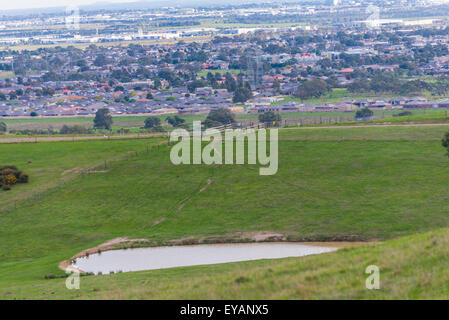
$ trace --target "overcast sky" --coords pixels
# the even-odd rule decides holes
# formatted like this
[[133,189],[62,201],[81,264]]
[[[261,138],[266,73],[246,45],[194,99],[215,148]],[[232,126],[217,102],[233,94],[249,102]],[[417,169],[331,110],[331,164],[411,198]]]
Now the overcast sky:
[[[120,3],[129,2],[136,2],[136,0],[17,0],[11,1],[1,0],[2,3],[0,7],[0,10],[19,9],[39,8],[52,7],[57,7],[73,5],[86,5],[101,2],[107,2],[111,3],[112,2]],[[146,1],[152,1],[148,0]]]

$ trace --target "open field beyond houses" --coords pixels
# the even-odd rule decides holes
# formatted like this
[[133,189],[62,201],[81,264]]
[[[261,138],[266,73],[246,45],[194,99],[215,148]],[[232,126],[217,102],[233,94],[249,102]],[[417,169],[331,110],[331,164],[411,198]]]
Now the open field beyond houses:
[[[0,145],[2,164],[14,164],[30,176],[30,183],[16,186],[10,191],[0,193],[0,298],[5,299],[38,298],[44,299],[117,298],[182,298],[209,299],[314,298],[448,298],[449,236],[449,163],[440,140],[448,128],[444,126],[280,130],[279,155],[279,172],[273,176],[259,176],[257,165],[175,166],[170,162],[169,149],[161,138]],[[85,249],[92,248],[114,238],[148,239],[147,245],[252,241],[264,234],[291,241],[367,241],[364,245],[315,256],[224,264],[86,277],[81,277],[81,290],[68,291],[62,278],[48,280],[43,277],[64,275],[57,264]],[[382,268],[382,289],[370,291],[364,288],[365,268],[372,263]]]

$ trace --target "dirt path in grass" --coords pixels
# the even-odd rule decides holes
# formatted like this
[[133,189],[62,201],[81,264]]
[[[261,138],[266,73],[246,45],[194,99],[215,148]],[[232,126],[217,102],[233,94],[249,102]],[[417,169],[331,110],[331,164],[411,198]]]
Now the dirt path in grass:
[[138,134],[120,135],[102,136],[98,135],[86,136],[70,136],[64,137],[60,136],[56,137],[33,137],[27,138],[17,137],[0,138],[0,143],[28,143],[45,142],[68,141],[98,140],[124,139],[146,138],[162,136],[166,136],[166,133],[154,133],[150,134]]
[[431,124],[433,123],[423,124],[413,124],[407,123],[409,124],[382,124],[360,125],[351,125],[329,126],[312,126],[308,127],[306,126],[300,127],[296,127],[282,128],[280,129],[287,130],[291,130],[312,129],[335,129],[356,128],[370,128],[377,127],[375,128],[382,127],[417,127],[438,126],[448,126],[449,124],[447,123],[437,123]]
[[205,186],[202,188],[194,195],[185,200],[177,209],[177,211],[179,211],[184,208],[184,207],[194,196],[199,194],[205,191],[212,182],[212,180],[210,179],[208,179]]

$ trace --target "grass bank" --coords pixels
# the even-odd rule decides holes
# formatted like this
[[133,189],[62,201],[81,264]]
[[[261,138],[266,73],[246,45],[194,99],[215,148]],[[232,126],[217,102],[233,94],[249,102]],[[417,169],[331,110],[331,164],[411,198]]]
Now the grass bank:
[[[449,266],[449,228],[359,247],[341,249],[336,252],[306,257],[255,261],[214,265],[189,267],[89,277],[81,277],[80,290],[66,290],[65,279],[30,281],[23,282],[19,285],[10,285],[0,289],[0,298],[5,299],[175,299],[449,299],[449,274],[447,270]],[[367,290],[364,284],[368,275],[364,271],[368,265],[377,265],[380,271],[380,290]]]

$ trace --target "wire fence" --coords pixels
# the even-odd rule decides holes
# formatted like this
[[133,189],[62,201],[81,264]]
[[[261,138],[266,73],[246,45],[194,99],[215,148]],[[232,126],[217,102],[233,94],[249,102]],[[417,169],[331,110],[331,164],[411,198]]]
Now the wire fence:
[[265,127],[280,127],[301,126],[306,125],[329,124],[335,124],[343,122],[353,122],[355,117],[345,116],[327,116],[329,117],[321,116],[316,116],[314,117],[291,117],[283,119],[279,121],[275,121],[274,126],[270,123],[261,123],[255,119],[239,119],[238,122],[239,125],[244,127],[249,126],[257,126],[258,124]]
[[72,183],[73,180],[77,178],[83,179],[93,174],[106,171],[113,168],[114,164],[120,161],[130,161],[137,158],[149,156],[152,153],[157,152],[168,145],[165,141],[163,141],[156,145],[147,145],[142,149],[128,152],[115,157],[105,159],[96,163],[96,164],[78,170],[71,173],[71,175],[63,177],[60,179],[53,185],[43,190],[35,191],[28,196],[22,199],[6,201],[6,205],[0,207],[0,217],[6,214],[10,214],[19,209],[32,205],[48,196],[54,196],[54,193],[60,191]]

